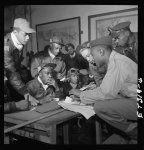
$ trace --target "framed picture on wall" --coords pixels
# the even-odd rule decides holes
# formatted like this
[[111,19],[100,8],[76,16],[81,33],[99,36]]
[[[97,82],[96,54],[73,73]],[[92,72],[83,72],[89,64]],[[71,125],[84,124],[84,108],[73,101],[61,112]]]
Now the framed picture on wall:
[[138,32],[138,8],[131,8],[133,9],[128,9],[117,11],[111,12],[100,14],[88,16],[88,37],[89,41],[92,40],[99,38],[103,36],[105,36],[109,35],[109,27],[112,27],[121,22],[128,21],[130,21],[131,22],[130,27],[131,31],[134,32]]
[[[52,22],[45,23],[36,25],[37,43],[37,47],[38,51],[39,51],[43,50],[46,45],[48,45],[48,43],[49,39],[53,36],[57,36],[61,37],[65,45],[66,44],[71,43],[75,45],[76,48],[80,43],[81,45],[81,39],[80,30],[81,32],[80,25],[80,17],[74,17],[76,18],[72,18],[61,20],[56,21]],[[65,53],[64,50],[63,52]]]

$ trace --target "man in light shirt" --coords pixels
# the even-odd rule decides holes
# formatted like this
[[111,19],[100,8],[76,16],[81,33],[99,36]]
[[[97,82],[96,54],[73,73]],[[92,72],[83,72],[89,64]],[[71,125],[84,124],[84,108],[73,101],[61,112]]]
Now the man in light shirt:
[[97,115],[108,123],[117,128],[125,132],[129,132],[129,127],[130,123],[126,120],[137,120],[137,99],[136,101],[137,95],[137,75],[138,73],[137,68],[137,64],[129,58],[116,52],[112,50],[112,39],[109,37],[105,37],[95,40],[90,43],[91,47],[91,53],[97,66],[100,67],[104,65],[107,65],[107,72],[100,86],[94,89],[81,92],[77,90],[74,90],[70,92],[70,93],[80,97],[81,102],[85,103],[86,104],[94,104],[94,109]]
[[12,32],[7,34],[4,38],[4,68],[6,72],[6,76],[8,79],[8,81],[17,92],[23,96],[26,100],[29,95],[29,100],[31,103],[31,105],[37,105],[38,101],[28,93],[25,83],[22,80],[19,72],[17,66],[20,62],[20,61],[18,58],[16,61],[15,57],[20,58],[22,54],[24,45],[26,45],[30,38],[30,35],[35,32],[35,30],[31,28],[29,23],[26,19],[20,18],[18,18],[14,20],[13,30]]

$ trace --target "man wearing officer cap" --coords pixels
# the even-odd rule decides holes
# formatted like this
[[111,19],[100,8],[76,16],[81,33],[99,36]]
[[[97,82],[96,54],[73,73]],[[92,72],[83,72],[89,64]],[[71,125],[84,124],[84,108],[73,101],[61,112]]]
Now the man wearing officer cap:
[[[48,44],[50,45],[48,46],[47,47],[47,52],[46,50],[42,52],[45,57],[46,57],[48,58],[44,60],[45,63],[49,62],[50,60],[50,62],[55,64],[57,65],[55,69],[54,69],[57,73],[57,77],[60,81],[61,80],[65,78],[66,71],[66,67],[65,62],[64,62],[59,54],[61,50],[62,46],[65,46],[61,38],[57,36],[54,36],[50,38]],[[31,63],[31,71],[32,77],[38,76],[37,75],[38,71],[37,68],[39,65],[38,61],[36,60],[38,59],[33,59]]]
[[125,132],[128,132],[128,130],[130,123],[126,121],[128,120],[126,119],[133,120],[137,120],[137,100],[136,102],[137,94],[137,64],[134,62],[129,58],[116,52],[116,51],[112,50],[112,40],[110,36],[106,37],[103,37],[99,39],[92,41],[90,45],[91,47],[91,53],[93,57],[95,62],[99,67],[105,65],[107,65],[107,72],[100,86],[96,88],[91,90],[87,90],[82,92],[74,90],[70,93],[80,97],[81,102],[87,104],[94,104],[94,109],[97,115],[111,125]]
[[138,56],[138,41],[137,32],[133,32],[130,30],[130,26],[131,22],[129,21],[125,21],[127,22],[123,22],[119,23],[113,27],[111,28],[109,29],[111,29],[110,34],[115,40],[116,48],[115,46],[115,51],[116,51],[128,57],[133,60],[133,61],[137,63],[138,61],[137,54]]
[[[19,60],[19,58],[16,62],[15,57],[16,57],[20,58],[22,54],[24,45],[26,45],[30,38],[30,35],[35,32],[35,30],[31,28],[29,23],[26,19],[20,18],[18,18],[14,20],[14,23],[12,32],[7,34],[4,38],[4,68],[6,72],[6,77],[7,75],[8,80],[14,89],[19,93],[26,99],[27,99],[29,95],[29,100],[31,103],[31,105],[37,105],[38,101],[28,93],[26,85],[23,82],[20,76],[20,74],[16,66],[20,63]],[[25,101],[26,103],[28,102],[26,101]]]

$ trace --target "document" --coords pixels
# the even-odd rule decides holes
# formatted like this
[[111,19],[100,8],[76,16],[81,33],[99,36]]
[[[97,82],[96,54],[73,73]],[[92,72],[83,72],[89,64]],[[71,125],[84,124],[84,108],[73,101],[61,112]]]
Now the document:
[[[77,112],[81,114],[87,119],[88,119],[95,114],[95,112],[93,108],[93,106],[86,105],[82,103],[78,102],[74,101],[76,102],[72,101],[69,101],[65,100],[67,101],[62,101],[58,102],[58,106],[59,105],[65,109],[72,111]],[[66,99],[68,99],[67,97]]]

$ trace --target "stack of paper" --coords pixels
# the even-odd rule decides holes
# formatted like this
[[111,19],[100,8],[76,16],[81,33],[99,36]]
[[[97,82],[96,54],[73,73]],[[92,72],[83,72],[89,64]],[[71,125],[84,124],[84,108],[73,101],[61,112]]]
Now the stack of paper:
[[69,102],[61,101],[57,103],[59,104],[57,105],[59,105],[65,109],[67,109],[71,111],[77,112],[81,114],[87,119],[88,119],[95,114],[95,111],[93,110],[93,106],[86,106],[85,104],[77,102]]

